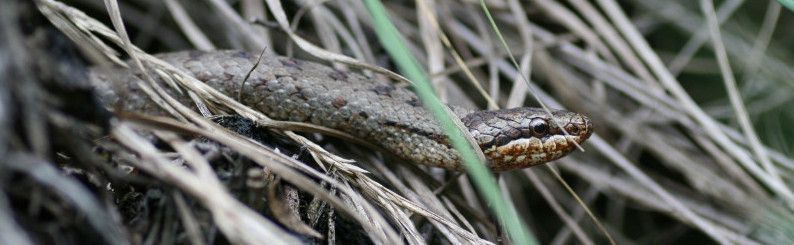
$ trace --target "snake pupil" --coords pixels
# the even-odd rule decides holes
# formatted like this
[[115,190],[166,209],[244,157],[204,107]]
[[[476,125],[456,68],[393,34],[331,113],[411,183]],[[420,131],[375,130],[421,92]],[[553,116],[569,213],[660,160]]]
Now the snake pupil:
[[530,125],[529,125],[536,137],[541,137],[545,135],[548,131],[548,125],[546,121],[542,119],[533,119],[530,123]]

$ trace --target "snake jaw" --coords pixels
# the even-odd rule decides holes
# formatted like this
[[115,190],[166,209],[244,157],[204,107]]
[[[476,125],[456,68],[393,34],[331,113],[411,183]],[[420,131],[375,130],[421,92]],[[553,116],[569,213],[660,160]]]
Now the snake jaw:
[[[538,165],[561,158],[576,149],[576,144],[581,144],[589,138],[593,131],[592,123],[589,118],[581,114],[560,110],[552,112],[552,119],[544,110],[533,108],[516,108],[503,110],[486,112],[476,112],[466,116],[463,121],[470,128],[470,132],[477,141],[489,161],[489,167],[495,171],[503,171],[524,168]],[[565,129],[568,134],[562,131],[559,126]]]

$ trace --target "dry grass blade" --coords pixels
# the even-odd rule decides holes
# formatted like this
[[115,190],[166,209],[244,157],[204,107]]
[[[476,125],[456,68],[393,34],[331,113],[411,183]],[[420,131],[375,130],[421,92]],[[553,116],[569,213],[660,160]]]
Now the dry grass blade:
[[[205,98],[210,97],[217,97],[213,100],[222,100],[231,104],[231,107],[236,108],[240,114],[247,115],[252,115],[256,118],[266,121],[265,125],[273,126],[280,125],[275,122],[269,122],[267,118],[260,114],[244,107],[229,99],[223,95],[216,92],[201,83],[190,81],[190,77],[183,73],[179,76],[183,79],[174,79],[182,85],[188,85],[188,88],[201,97]],[[318,151],[317,155],[326,162],[336,162],[337,166],[333,168],[349,173],[362,172],[353,166],[345,167],[344,159],[340,162],[341,158],[335,157],[331,155],[309,141],[301,138],[295,138],[311,148]],[[442,219],[425,211],[421,211],[421,208],[413,205],[403,200],[397,200],[399,206],[408,206],[421,213],[434,219]],[[182,72],[171,68],[167,68],[169,65],[156,60],[149,56],[146,56],[147,62],[164,67],[171,72],[180,73]],[[362,187],[378,188],[383,189],[378,185],[365,184],[373,181],[365,181]],[[454,226],[454,224],[448,221],[442,220],[444,224]],[[356,176],[357,179],[367,179],[367,176]],[[158,93],[159,89],[147,89],[151,91]],[[187,116],[181,112],[174,112],[178,115]],[[159,95],[152,95],[155,97],[168,95],[160,93]],[[471,240],[475,237],[471,235],[465,235]],[[172,99],[165,98],[168,103],[172,103]],[[378,193],[382,193],[382,191],[372,191],[371,194]],[[458,230],[464,234],[468,233],[468,231],[462,230]],[[177,106],[179,105],[171,104],[172,107]],[[294,137],[300,137],[296,135],[290,134]],[[177,108],[177,111],[182,110]],[[107,37],[113,37],[112,35]]]
[[[725,47],[721,39],[720,31],[717,25],[717,19],[713,4],[710,0],[701,0],[701,7],[706,17],[712,42],[717,55],[717,59],[722,75],[731,103],[735,110],[741,127],[749,144],[764,168],[775,181],[782,182],[782,180],[778,173],[779,172],[775,166],[773,166],[755,131],[749,118],[743,102],[736,85],[736,82],[725,51]],[[790,206],[794,207],[794,203],[789,203]]]
[[[546,199],[550,204],[554,212],[558,214],[562,220],[572,231],[577,238],[580,243],[585,244],[595,244],[590,238],[586,236],[579,225],[575,223],[568,213],[563,210],[560,205],[549,192],[549,191],[539,179],[535,173],[531,171],[526,171],[524,172],[533,184],[537,187],[544,199]],[[613,245],[615,241],[610,240]],[[606,233],[608,237],[608,233]]]
[[[262,218],[250,209],[239,203],[226,192],[221,185],[206,183],[218,183],[214,175],[210,176],[194,175],[173,164],[158,154],[158,150],[150,143],[137,135],[129,126],[121,124],[113,130],[113,137],[122,144],[143,157],[140,161],[136,161],[136,166],[158,176],[163,179],[181,187],[182,190],[190,192],[194,197],[199,198],[214,215],[216,222],[225,233],[236,242],[248,244],[264,243],[295,244],[298,240],[278,227],[273,223]],[[200,166],[206,163],[194,162],[194,166]]]
[[201,32],[196,24],[188,15],[182,5],[174,0],[166,0],[165,3],[177,23],[178,23],[182,30],[195,47],[200,50],[212,50],[216,48],[211,42],[208,37]]
[[[66,4],[52,0],[0,0],[0,54],[0,108],[0,160],[0,243],[87,242],[79,239],[123,243],[237,243],[242,244],[319,242],[324,243],[433,243],[492,244],[505,242],[506,232],[489,210],[495,205],[482,198],[467,175],[409,164],[348,133],[307,123],[274,120],[240,101],[251,99],[244,88],[258,82],[251,80],[229,95],[151,54],[170,51],[230,49],[323,62],[342,72],[356,72],[403,87],[409,86],[377,38],[375,22],[364,1],[255,1],[162,1],[70,0]],[[544,105],[585,113],[592,117],[597,133],[577,151],[542,172],[537,169],[499,173],[500,191],[541,244],[647,243],[689,243],[707,240],[727,244],[790,244],[794,239],[794,171],[793,88],[792,32],[783,31],[794,24],[791,13],[775,1],[711,1],[617,1],[422,0],[416,1],[381,1],[411,54],[430,75],[435,92],[446,102],[471,109]],[[87,79],[66,77],[85,70],[78,55],[99,66],[127,66],[146,81],[129,87],[146,95],[161,115],[103,111],[79,82]],[[40,13],[14,15],[26,5]],[[57,48],[76,47],[80,54]]]

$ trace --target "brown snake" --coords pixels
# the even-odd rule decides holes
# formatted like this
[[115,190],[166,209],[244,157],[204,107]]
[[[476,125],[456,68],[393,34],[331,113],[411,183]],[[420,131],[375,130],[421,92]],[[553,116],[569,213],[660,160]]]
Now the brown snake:
[[[245,83],[241,83],[259,57],[243,51],[190,51],[156,55],[161,59],[184,71],[233,98],[241,91],[242,103],[260,111],[274,119],[309,123],[342,131],[381,147],[411,162],[454,170],[463,170],[461,161],[432,115],[424,109],[414,93],[409,90],[386,83],[355,73],[344,72],[318,63],[266,54]],[[541,108],[523,108],[471,112],[458,108],[453,108],[488,158],[488,166],[493,170],[508,170],[534,166],[563,157],[577,147],[571,141],[581,144],[591,135],[593,128],[589,118],[580,114],[561,110],[553,111],[553,120]],[[88,75],[106,107],[122,106],[123,110],[143,112],[157,112],[158,108],[137,85],[141,74],[136,74],[125,68],[93,68]],[[565,135],[556,125],[562,125],[569,134]]]

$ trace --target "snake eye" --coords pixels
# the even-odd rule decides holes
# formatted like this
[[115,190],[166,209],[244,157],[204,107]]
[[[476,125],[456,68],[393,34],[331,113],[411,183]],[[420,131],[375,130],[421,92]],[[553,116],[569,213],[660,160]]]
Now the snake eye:
[[534,119],[530,122],[529,126],[532,131],[533,134],[537,137],[541,137],[545,135],[548,132],[549,128],[548,123],[543,119]]

